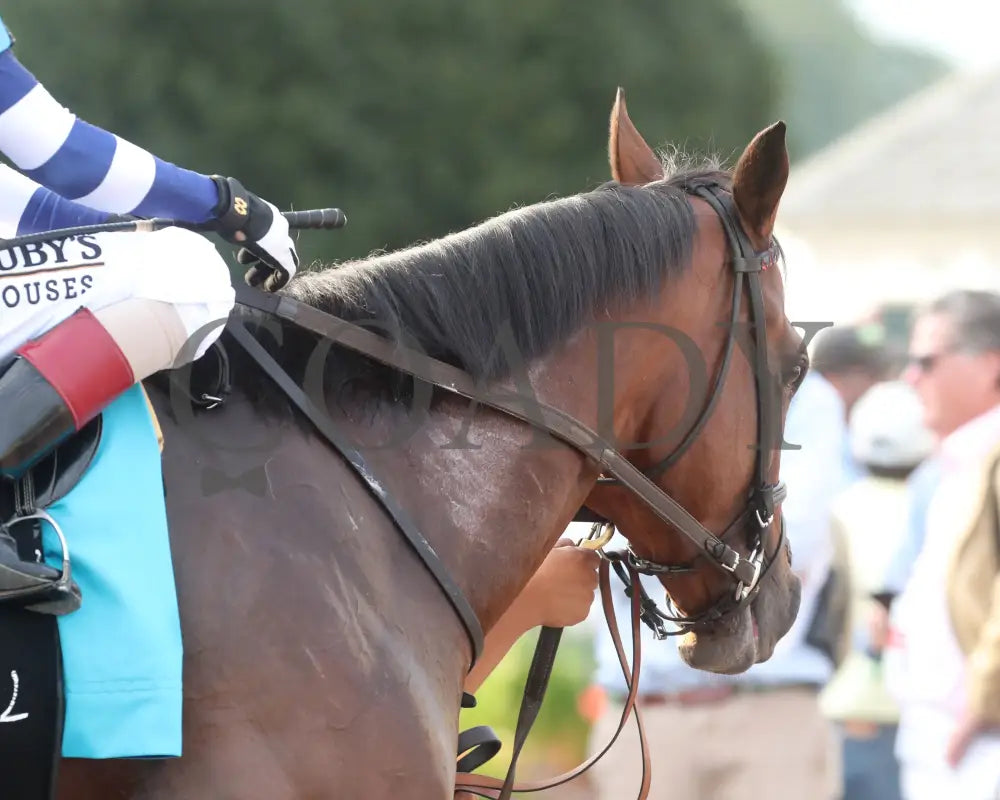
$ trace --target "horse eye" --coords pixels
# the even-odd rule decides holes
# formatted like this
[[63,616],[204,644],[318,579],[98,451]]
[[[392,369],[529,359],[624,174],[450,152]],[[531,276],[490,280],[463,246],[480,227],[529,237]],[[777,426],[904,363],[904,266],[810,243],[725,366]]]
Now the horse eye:
[[798,387],[804,379],[808,368],[808,364],[807,357],[803,356],[788,372],[786,376],[786,385],[793,390],[798,388]]

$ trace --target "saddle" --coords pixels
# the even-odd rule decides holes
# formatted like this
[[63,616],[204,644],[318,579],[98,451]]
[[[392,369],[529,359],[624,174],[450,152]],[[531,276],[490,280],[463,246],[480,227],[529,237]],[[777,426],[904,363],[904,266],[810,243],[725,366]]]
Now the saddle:
[[93,459],[100,442],[103,416],[99,415],[80,430],[66,439],[29,469],[25,474],[16,480],[0,479],[0,526],[7,526],[15,519],[46,508],[66,495],[82,478]]
[[[23,607],[45,614],[62,615],[76,611],[81,605],[80,589],[71,577],[68,547],[59,526],[44,510],[70,493],[86,473],[93,461],[102,438],[103,414],[99,414],[79,431],[67,437],[17,479],[0,478],[0,543],[9,547],[0,547],[0,603]],[[207,409],[221,403],[230,390],[229,360],[219,342],[215,342],[203,359],[179,371],[184,374],[180,378],[168,369],[149,377],[149,382],[166,390],[179,389],[196,408]],[[49,523],[61,540],[63,551],[62,572],[42,562],[42,519]],[[148,395],[143,392],[161,453],[164,445],[162,430]],[[25,589],[25,575],[29,584]]]

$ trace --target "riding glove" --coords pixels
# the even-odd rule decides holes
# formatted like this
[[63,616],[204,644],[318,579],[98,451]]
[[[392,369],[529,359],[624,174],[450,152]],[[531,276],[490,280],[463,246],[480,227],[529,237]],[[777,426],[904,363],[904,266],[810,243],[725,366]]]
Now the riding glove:
[[[266,290],[274,291],[282,287],[294,276],[299,262],[286,219],[275,206],[246,190],[238,180],[215,175],[211,177],[219,189],[219,202],[214,211],[213,229],[228,241],[244,245],[236,257],[239,262],[250,267],[244,276],[250,286],[262,285]],[[240,232],[246,237],[241,240],[236,237]]]

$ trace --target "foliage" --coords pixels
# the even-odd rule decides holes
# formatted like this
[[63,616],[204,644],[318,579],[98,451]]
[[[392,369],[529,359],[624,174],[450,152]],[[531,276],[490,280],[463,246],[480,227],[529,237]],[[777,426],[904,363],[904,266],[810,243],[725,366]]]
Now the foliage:
[[[582,630],[568,629],[564,633],[543,705],[519,761],[518,776],[525,779],[532,775],[549,777],[574,767],[586,758],[590,726],[580,715],[577,705],[579,695],[590,682],[595,666],[592,635]],[[522,638],[483,684],[476,694],[477,708],[462,711],[461,729],[482,725],[490,725],[504,744],[500,752],[479,772],[503,778],[509,764],[515,726],[528,671],[533,655],[537,632],[532,632]]]
[[359,257],[377,248],[394,248],[463,228],[513,206],[588,189],[607,179],[606,144],[608,118],[617,86],[625,87],[634,119],[653,144],[675,142],[732,154],[776,117],[773,64],[732,0],[669,3],[642,0],[616,5],[590,0],[499,3],[492,0],[284,0],[280,3],[184,0],[163,4],[118,0],[33,0],[4,9],[4,20],[17,39],[16,54],[65,106],[87,119],[193,170],[232,174],[280,207],[338,205],[348,213],[348,227],[338,234],[306,236],[306,255],[319,244],[327,257]]

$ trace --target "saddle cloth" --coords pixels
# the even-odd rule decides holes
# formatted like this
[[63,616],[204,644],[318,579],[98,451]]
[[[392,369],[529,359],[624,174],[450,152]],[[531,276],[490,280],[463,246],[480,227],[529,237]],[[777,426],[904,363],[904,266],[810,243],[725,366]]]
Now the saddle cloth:
[[[181,756],[182,674],[182,640],[168,534],[157,427],[141,385],[130,388],[103,412],[103,438],[87,472],[67,495],[47,508],[68,539],[73,575],[83,594],[82,608],[58,619],[62,648],[65,688],[65,722],[62,756],[98,759],[124,757],[172,757]],[[57,568],[62,564],[58,538],[46,522],[43,535],[46,562]]]

